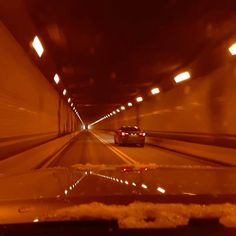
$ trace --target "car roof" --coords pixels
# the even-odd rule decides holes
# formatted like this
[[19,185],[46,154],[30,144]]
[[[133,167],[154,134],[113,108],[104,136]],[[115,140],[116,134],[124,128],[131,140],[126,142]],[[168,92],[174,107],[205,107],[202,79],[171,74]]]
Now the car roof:
[[122,126],[121,129],[127,129],[128,127],[128,129],[132,128],[137,129],[141,129],[137,126]]

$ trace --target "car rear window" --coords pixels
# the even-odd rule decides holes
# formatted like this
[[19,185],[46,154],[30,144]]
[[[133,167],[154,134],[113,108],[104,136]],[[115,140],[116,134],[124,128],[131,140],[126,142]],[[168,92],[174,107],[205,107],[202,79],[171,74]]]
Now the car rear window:
[[121,130],[126,132],[135,131],[139,131],[141,130],[137,127],[122,127]]

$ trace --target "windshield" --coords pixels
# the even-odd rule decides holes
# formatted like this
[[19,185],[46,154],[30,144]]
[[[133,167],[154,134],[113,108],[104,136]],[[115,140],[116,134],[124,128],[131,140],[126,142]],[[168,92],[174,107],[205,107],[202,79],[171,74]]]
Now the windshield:
[[[0,207],[21,205],[20,211],[28,211],[24,204],[30,204],[32,216],[35,203],[50,207],[50,213],[67,204],[91,204],[95,202],[103,204],[126,205],[136,202],[175,204],[235,204],[236,166],[236,46],[236,5],[234,0],[229,0],[220,2],[208,0],[191,1],[173,0],[158,1],[80,0],[41,1],[21,0],[17,1],[0,1]],[[9,222],[14,223],[14,216],[8,216]]]

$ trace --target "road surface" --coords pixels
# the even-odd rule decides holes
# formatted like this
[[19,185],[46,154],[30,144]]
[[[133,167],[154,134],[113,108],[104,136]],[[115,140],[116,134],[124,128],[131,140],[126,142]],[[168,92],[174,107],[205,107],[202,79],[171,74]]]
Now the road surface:
[[183,154],[175,152],[162,149],[154,146],[146,145],[142,149],[141,147],[127,146],[119,147],[121,146],[114,145],[113,140],[112,134],[103,132],[93,131],[82,131],[68,147],[51,163],[50,162],[50,167],[57,166],[64,166],[68,167],[77,164],[90,164],[97,165],[101,164],[110,165],[135,164],[157,164],[161,166],[215,166],[216,164],[206,161],[202,160]]

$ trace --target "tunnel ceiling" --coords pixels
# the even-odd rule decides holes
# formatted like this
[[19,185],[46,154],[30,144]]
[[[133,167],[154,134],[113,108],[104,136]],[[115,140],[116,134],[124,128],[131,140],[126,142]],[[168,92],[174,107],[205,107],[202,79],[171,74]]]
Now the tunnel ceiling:
[[230,20],[235,12],[234,1],[211,1],[207,0],[201,1],[188,1],[170,0],[156,1],[88,0],[50,0],[46,1],[36,0],[32,1],[26,1],[29,11],[40,35],[43,39],[46,47],[56,64],[63,81],[77,106],[83,119],[88,122],[93,121],[132,99],[139,94],[155,85],[177,70],[182,68],[191,61],[203,50],[213,43],[225,32],[236,26]]

